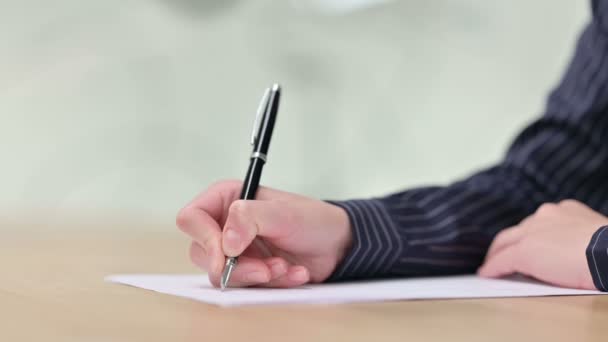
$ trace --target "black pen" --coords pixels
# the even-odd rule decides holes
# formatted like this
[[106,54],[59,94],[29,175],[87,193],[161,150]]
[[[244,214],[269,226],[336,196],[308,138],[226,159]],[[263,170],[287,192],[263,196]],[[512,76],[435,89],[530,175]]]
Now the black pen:
[[[240,195],[240,200],[253,200],[259,186],[262,170],[267,160],[267,155],[278,110],[281,90],[279,84],[275,84],[270,88],[266,89],[259,106],[254,123],[251,139],[251,143],[253,150],[250,158],[250,162]],[[220,285],[222,290],[226,288],[232,272],[237,265],[238,257],[228,257],[225,266],[221,279]]]

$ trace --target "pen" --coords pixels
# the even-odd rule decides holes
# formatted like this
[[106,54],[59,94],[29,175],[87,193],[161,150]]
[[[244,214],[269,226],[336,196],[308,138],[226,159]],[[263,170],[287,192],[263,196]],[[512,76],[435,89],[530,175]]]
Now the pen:
[[[253,127],[251,138],[251,143],[253,150],[250,158],[250,162],[240,195],[240,200],[253,200],[259,186],[262,170],[267,160],[267,155],[278,110],[281,90],[279,84],[273,84],[271,88],[267,88],[263,96],[257,111]],[[232,271],[236,266],[238,261],[238,257],[228,257],[223,271],[220,283],[222,291],[227,287]]]

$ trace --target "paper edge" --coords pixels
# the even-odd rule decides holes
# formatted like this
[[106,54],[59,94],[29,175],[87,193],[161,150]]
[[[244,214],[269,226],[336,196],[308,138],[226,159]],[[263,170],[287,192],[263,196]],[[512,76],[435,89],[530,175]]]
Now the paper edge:
[[[558,294],[553,293],[545,294],[510,295],[496,296],[460,297],[411,298],[376,298],[372,297],[357,299],[344,299],[317,301],[296,300],[282,303],[272,302],[261,302],[223,301],[211,299],[202,300],[196,297],[187,295],[173,293],[169,290],[155,289],[132,284],[122,279],[130,277],[169,277],[173,276],[182,277],[194,277],[201,276],[201,274],[174,274],[138,273],[131,273],[127,274],[113,274],[104,277],[104,281],[109,283],[121,285],[169,296],[189,299],[203,304],[226,308],[252,306],[265,306],[269,307],[274,306],[299,305],[335,305],[365,303],[375,303],[415,301],[434,301],[495,299],[526,298],[561,297],[584,296],[608,295],[608,294],[600,291],[565,288],[558,287],[540,282],[535,285],[575,292],[576,293]],[[509,279],[495,279],[499,280],[509,281]]]

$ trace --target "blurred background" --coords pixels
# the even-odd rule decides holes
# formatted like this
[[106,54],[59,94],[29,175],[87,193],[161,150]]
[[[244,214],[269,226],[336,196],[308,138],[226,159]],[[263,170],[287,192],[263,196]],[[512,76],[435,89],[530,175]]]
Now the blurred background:
[[330,199],[377,196],[413,186],[449,183],[499,160],[515,133],[542,111],[545,96],[557,82],[572,53],[575,40],[589,16],[588,1],[554,0],[515,0],[505,1],[469,0],[299,0],[287,1],[204,0],[0,1],[0,157],[0,215],[41,218],[86,213],[139,216],[172,228],[176,211],[215,179],[244,177],[250,151],[248,144],[254,113],[264,88],[274,82],[283,84],[283,100],[263,184],[316,197]]

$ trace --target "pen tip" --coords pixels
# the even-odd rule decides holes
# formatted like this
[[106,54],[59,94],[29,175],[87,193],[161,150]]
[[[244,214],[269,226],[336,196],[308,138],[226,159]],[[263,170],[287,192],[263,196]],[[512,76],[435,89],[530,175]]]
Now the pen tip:
[[220,280],[220,286],[222,291],[226,288],[230,278],[232,272],[237,262],[237,260],[235,257],[231,257],[226,260],[226,264]]
[[280,90],[281,87],[280,86],[278,83],[274,83],[272,86],[272,91],[276,91],[275,92]]
[[226,289],[227,285],[227,279],[226,275],[223,275],[221,278],[220,283],[220,287],[221,291],[224,291]]

